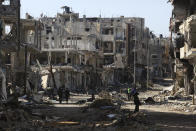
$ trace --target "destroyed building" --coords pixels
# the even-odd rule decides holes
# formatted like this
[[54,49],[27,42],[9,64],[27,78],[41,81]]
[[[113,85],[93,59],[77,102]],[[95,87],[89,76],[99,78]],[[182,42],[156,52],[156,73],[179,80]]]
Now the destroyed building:
[[193,0],[170,0],[170,1],[174,8],[173,7],[172,17],[170,21],[170,28],[173,39],[174,38],[173,42],[174,44],[174,48],[175,66],[174,71],[176,75],[176,81],[178,82],[178,86],[183,87],[185,87],[186,91],[187,94],[191,94],[194,92],[195,74],[195,44],[194,46],[195,38],[195,25],[196,25],[195,21],[196,21],[195,17],[196,11],[195,13],[196,7],[196,2]]
[[[112,18],[92,17],[86,17],[85,15],[81,18],[78,13],[73,12],[70,8],[66,6],[62,7],[63,11],[62,13],[58,13],[56,17],[48,17],[43,15],[37,20],[35,19],[27,13],[25,19],[20,19],[20,1],[14,0],[7,4],[1,3],[2,9],[9,10],[11,11],[0,12],[1,37],[0,46],[1,68],[3,68],[7,82],[7,86],[16,87],[14,86],[24,87],[25,91],[31,87],[36,91],[40,88],[45,89],[49,89],[54,86],[58,88],[62,86],[69,89],[81,92],[85,92],[90,89],[93,90],[97,87],[106,87],[116,85],[121,85],[125,83],[131,84],[135,73],[136,77],[136,81],[139,83],[146,81],[147,74],[146,73],[148,69],[161,70],[163,69],[162,62],[162,58],[164,50],[161,48],[166,45],[162,41],[167,39],[158,38],[154,35],[150,35],[150,30],[145,27],[145,22],[144,18],[132,17],[124,17],[124,16]],[[153,40],[154,44],[149,43]],[[147,63],[149,59],[151,63]],[[158,55],[158,62],[156,60]]]
[[170,74],[172,67],[171,69],[171,64],[168,64],[172,62],[172,60],[169,53],[171,46],[170,48],[170,43],[168,38],[163,38],[163,36],[161,35],[158,37],[157,37],[152,33],[150,33],[149,48],[148,46],[149,54],[149,59],[148,57],[149,63],[149,70],[151,79],[158,78],[166,77],[170,77],[172,75]]
[[[60,52],[62,54],[65,61],[56,61],[56,65],[64,63],[70,65],[74,68],[78,68],[85,73],[80,72],[73,74],[69,71],[67,73],[66,78],[68,82],[72,81],[73,77],[77,82],[70,83],[68,86],[78,83],[75,87],[86,87],[105,86],[131,82],[133,79],[134,54],[136,59],[135,63],[137,72],[137,80],[141,81],[142,72],[147,64],[147,56],[145,55],[147,52],[147,47],[149,39],[149,30],[145,27],[145,23],[143,18],[136,18],[128,17],[126,18],[122,16],[118,18],[100,18],[102,17],[87,18],[84,14],[83,18],[79,18],[79,14],[74,12],[70,10],[70,7],[63,7],[64,11],[63,13],[58,13],[56,17],[52,18],[43,16],[39,21],[43,24],[44,30],[42,30],[42,40],[41,51],[46,53],[48,57],[48,61],[51,58],[52,61],[57,60]],[[91,76],[95,76],[99,79],[95,79]],[[92,83],[96,83],[96,85],[92,85]],[[44,61],[47,61],[46,57]],[[84,71],[84,66],[86,67]]]

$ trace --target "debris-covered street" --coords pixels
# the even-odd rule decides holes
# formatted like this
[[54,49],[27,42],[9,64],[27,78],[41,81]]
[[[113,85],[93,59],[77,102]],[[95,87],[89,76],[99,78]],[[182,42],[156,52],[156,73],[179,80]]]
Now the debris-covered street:
[[195,121],[196,117],[196,48],[195,44],[196,16],[196,2],[193,0],[178,0],[156,1],[150,0],[146,1],[142,0],[124,1],[101,0],[92,2],[92,0],[79,1],[75,0],[60,1],[50,0],[0,0],[0,131],[196,131]]
[[[29,130],[31,131],[36,130],[40,131],[44,130],[48,131],[59,130],[90,130],[101,130],[105,131],[110,130],[117,130],[121,131],[132,129],[140,131],[147,131],[151,130],[155,131],[160,130],[170,130],[179,131],[183,130],[192,131],[196,129],[194,120],[196,119],[196,106],[193,106],[191,98],[184,98],[182,94],[182,96],[175,99],[169,100],[176,95],[172,96],[173,82],[167,79],[163,82],[169,85],[165,86],[161,84],[154,84],[154,86],[149,88],[148,91],[141,90],[139,96],[141,100],[142,105],[140,106],[141,111],[137,113],[133,113],[134,109],[134,105],[132,101],[128,101],[127,94],[116,92],[117,91],[109,92],[103,91],[96,95],[95,94],[95,99],[92,103],[91,99],[91,95],[71,93],[71,96],[68,105],[64,99],[61,105],[56,100],[50,99],[47,96],[43,97],[43,103],[39,104],[34,102],[27,102],[25,97],[19,99],[20,103],[19,105],[5,105],[7,109],[6,111],[1,109],[0,119],[1,123],[1,130]],[[16,106],[18,109],[16,110]]]

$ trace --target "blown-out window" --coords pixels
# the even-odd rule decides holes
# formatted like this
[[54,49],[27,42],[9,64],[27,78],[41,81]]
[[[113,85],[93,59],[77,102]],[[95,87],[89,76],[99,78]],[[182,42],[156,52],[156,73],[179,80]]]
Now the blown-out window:
[[8,35],[11,31],[11,25],[5,25],[5,34]]
[[10,5],[10,0],[4,0],[4,2],[2,2],[2,5]]

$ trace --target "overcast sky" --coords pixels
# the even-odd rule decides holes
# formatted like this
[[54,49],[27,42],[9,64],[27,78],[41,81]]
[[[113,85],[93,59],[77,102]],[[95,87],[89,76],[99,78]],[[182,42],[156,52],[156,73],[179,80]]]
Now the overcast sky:
[[145,18],[146,26],[150,28],[156,34],[162,34],[165,36],[169,36],[169,21],[171,14],[172,10],[172,6],[168,3],[166,2],[169,0],[21,0],[21,4],[22,6],[21,10],[22,16],[23,17],[26,12],[30,13],[31,15],[35,17],[39,17],[41,13],[42,13],[48,16],[55,16],[57,12],[61,12],[63,11],[59,8],[65,5],[68,6],[72,7],[72,10],[77,13],[80,13],[80,17],[81,16],[86,13],[87,17],[97,16],[97,17],[101,14],[102,17],[114,17],[123,16],[121,15],[128,17],[141,17]]

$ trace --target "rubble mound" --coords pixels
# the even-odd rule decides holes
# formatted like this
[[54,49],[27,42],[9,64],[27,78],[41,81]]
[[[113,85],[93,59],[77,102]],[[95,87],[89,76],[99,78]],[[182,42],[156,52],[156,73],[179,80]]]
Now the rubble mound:
[[96,100],[91,104],[90,105],[91,108],[98,108],[106,106],[114,106],[114,104],[113,104],[111,99],[98,99]]
[[121,119],[116,123],[119,128],[122,128],[127,127],[125,128],[133,129],[137,131],[142,131],[149,130],[153,128],[153,123],[149,122],[148,117],[146,116],[147,115],[141,112],[139,112],[137,113],[131,114],[127,116],[123,117],[121,117]]
[[149,97],[145,100],[144,100],[146,104],[155,104],[156,103],[152,97]]
[[[2,130],[7,128],[11,128],[12,130],[12,128],[25,127],[28,125],[29,125],[29,120],[30,122],[32,117],[31,114],[25,109],[19,108],[15,108],[6,107],[2,108],[1,107],[0,114],[0,131],[2,128]],[[23,124],[21,124],[22,121]],[[19,123],[20,122],[20,125]]]
[[112,99],[112,96],[109,92],[105,91],[101,91],[98,95],[100,98],[105,99]]

